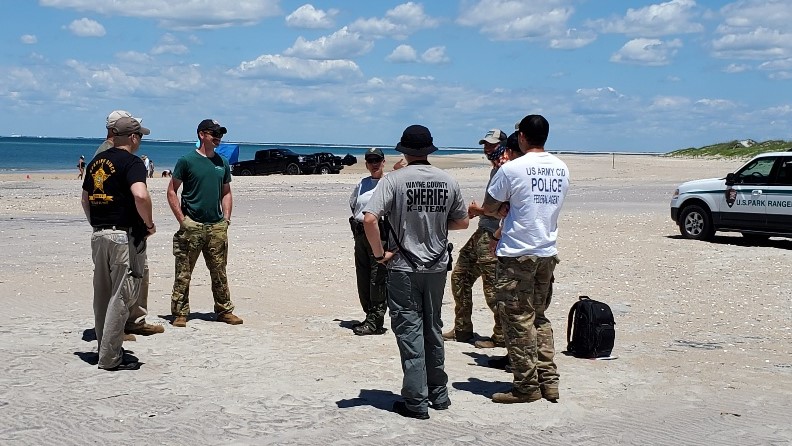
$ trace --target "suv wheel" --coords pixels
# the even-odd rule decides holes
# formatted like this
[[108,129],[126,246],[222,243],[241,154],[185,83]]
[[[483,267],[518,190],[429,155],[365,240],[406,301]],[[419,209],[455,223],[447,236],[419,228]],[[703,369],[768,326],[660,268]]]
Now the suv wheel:
[[324,165],[320,167],[319,172],[320,174],[325,175],[332,173],[330,171],[330,170],[329,166],[325,165]]
[[241,176],[250,176],[252,175],[252,171],[248,169],[242,169],[240,173]]
[[681,234],[686,238],[700,240],[710,240],[713,236],[715,231],[712,225],[712,221],[711,216],[708,210],[698,205],[691,205],[684,208],[678,222]]
[[293,163],[287,166],[286,170],[286,174],[291,175],[299,175],[300,173],[300,169],[298,165]]

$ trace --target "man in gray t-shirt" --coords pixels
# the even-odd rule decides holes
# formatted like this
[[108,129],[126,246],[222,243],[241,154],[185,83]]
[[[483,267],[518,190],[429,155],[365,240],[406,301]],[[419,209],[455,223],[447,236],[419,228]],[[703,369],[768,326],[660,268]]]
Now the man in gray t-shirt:
[[[447,388],[448,377],[444,371],[444,348],[442,334],[441,308],[449,261],[447,230],[466,229],[469,223],[467,209],[461,195],[459,184],[447,173],[429,164],[426,156],[436,150],[431,134],[426,127],[414,125],[406,128],[396,150],[404,154],[407,166],[383,177],[364,210],[364,229],[375,259],[388,267],[388,302],[391,318],[391,326],[397,338],[404,375],[402,390],[403,401],[397,401],[393,406],[394,411],[405,417],[428,419],[428,406],[438,410],[447,409],[450,404]],[[381,216],[387,217],[388,249],[382,246],[378,221]]]

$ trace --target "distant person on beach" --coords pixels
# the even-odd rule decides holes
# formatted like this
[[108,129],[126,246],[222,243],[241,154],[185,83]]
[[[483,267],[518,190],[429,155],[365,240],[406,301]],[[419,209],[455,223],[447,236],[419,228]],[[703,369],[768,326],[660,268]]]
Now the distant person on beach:
[[[149,290],[149,269],[146,252],[140,253],[144,260],[143,277],[140,285],[138,298],[136,303],[130,310],[129,317],[124,330],[126,335],[125,340],[134,340],[134,335],[148,336],[164,332],[164,327],[161,325],[150,324],[146,323],[145,318],[148,313],[147,306]],[[114,138],[113,127],[120,118],[132,118],[142,125],[142,119],[132,116],[129,112],[122,110],[114,110],[107,116],[106,121],[107,136],[105,141],[98,147],[95,156],[96,156],[114,146]]]
[[162,171],[161,176],[163,178],[172,177],[172,171],[168,169]]
[[[466,207],[457,181],[447,173],[429,164],[428,155],[437,150],[430,132],[425,126],[413,125],[405,129],[396,150],[403,153],[408,165],[383,177],[379,182],[370,200],[364,209],[364,229],[375,259],[388,267],[387,288],[392,330],[396,336],[404,376],[401,393],[405,400],[394,402],[393,410],[406,418],[429,419],[428,409],[445,410],[450,404],[447,387],[448,377],[444,370],[444,345],[442,335],[441,305],[450,261],[448,230],[467,229],[469,222]],[[386,217],[387,247],[383,246],[379,222],[381,217]]]
[[[482,280],[483,291],[486,304],[494,313],[494,323],[492,337],[485,339],[477,340],[474,345],[479,348],[505,347],[502,329],[495,299],[496,266],[497,260],[489,251],[489,244],[499,227],[500,221],[498,217],[485,214],[483,208],[473,200],[468,207],[468,218],[479,217],[478,227],[459,252],[458,258],[451,276],[451,288],[455,304],[454,310],[455,315],[453,328],[442,335],[445,341],[471,342],[474,338],[474,333],[472,321],[472,289],[479,276]],[[479,142],[491,166],[490,179],[502,163],[507,135],[499,129],[490,129]]]
[[152,210],[152,201],[146,185],[146,173],[142,162],[134,153],[139,149],[142,137],[150,133],[149,129],[142,127],[136,119],[126,117],[115,121],[111,130],[115,134],[113,147],[96,156],[88,166],[88,172],[83,182],[81,203],[86,216],[93,228],[91,243],[94,272],[93,276],[95,329],[98,346],[98,368],[110,371],[139,369],[140,365],[137,361],[125,361],[122,347],[125,327],[132,309],[137,303],[146,261],[146,239],[156,232]]
[[79,172],[78,176],[78,180],[83,179],[84,171],[86,165],[85,160],[85,156],[81,155],[78,160],[77,167]]
[[155,169],[154,161],[149,158],[148,172],[148,176],[149,178],[153,178]]
[[[242,324],[243,320],[233,314],[234,306],[231,300],[226,270],[228,251],[228,239],[227,232],[230,224],[233,203],[230,184],[231,180],[230,168],[226,159],[215,152],[227,130],[215,120],[207,119],[200,122],[197,129],[200,146],[180,158],[177,162],[167,189],[168,203],[180,227],[173,237],[173,249],[175,257],[175,278],[171,302],[172,324],[176,327],[185,327],[190,313],[189,292],[191,277],[197,259],[202,253],[210,274],[216,320],[233,325]],[[184,184],[180,199],[177,191]]]
[[364,155],[365,165],[370,174],[359,182],[353,191],[349,202],[352,214],[349,220],[353,234],[354,242],[354,254],[358,296],[363,310],[366,315],[365,320],[353,327],[353,332],[357,335],[377,335],[385,333],[384,322],[384,316],[387,306],[386,302],[387,294],[386,285],[387,269],[374,258],[371,247],[366,236],[363,223],[364,215],[363,210],[373,194],[376,186],[382,177],[385,158],[381,148],[370,148]]
[[528,115],[519,122],[518,142],[524,155],[516,160],[505,163],[495,174],[491,180],[483,206],[487,213],[497,212],[504,202],[509,204],[496,252],[498,260],[497,266],[496,299],[508,354],[514,377],[512,389],[508,392],[494,394],[491,399],[497,403],[528,403],[544,398],[553,402],[559,399],[559,376],[554,359],[554,344],[551,324],[545,313],[552,299],[552,283],[555,267],[559,260],[557,252],[558,217],[569,188],[569,170],[564,162],[543,149],[549,133],[549,123],[541,115]]
[[147,177],[149,176],[150,166],[151,162],[147,155],[142,155],[141,158],[143,160],[146,171]]

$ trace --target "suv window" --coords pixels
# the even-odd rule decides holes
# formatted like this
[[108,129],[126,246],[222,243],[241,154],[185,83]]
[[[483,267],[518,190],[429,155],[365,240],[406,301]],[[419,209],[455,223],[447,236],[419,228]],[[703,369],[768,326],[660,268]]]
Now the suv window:
[[784,157],[780,159],[779,167],[773,184],[782,185],[792,185],[792,157]]
[[764,184],[769,182],[772,169],[777,158],[760,158],[753,161],[737,172],[737,182],[743,184]]

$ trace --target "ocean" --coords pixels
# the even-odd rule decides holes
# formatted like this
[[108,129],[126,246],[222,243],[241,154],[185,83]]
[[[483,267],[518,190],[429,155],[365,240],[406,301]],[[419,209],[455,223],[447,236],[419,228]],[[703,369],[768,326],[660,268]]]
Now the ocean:
[[[84,155],[87,163],[92,159],[97,147],[105,140],[101,138],[62,138],[17,136],[7,137],[0,136],[0,173],[50,172],[77,171],[77,165],[80,155]],[[344,157],[347,153],[356,156],[361,163],[364,152],[372,146],[366,145],[347,145],[248,143],[224,142],[231,144],[239,144],[239,161],[253,159],[256,150],[271,148],[287,148],[299,154],[309,154],[317,152],[328,152]],[[185,142],[148,140],[144,138],[137,155],[145,155],[154,161],[157,173],[167,169],[173,169],[178,159],[187,152],[195,149],[195,142]],[[440,148],[436,154],[440,155],[480,153],[481,148]],[[379,146],[387,157],[397,159],[401,156],[392,146],[386,147]]]

